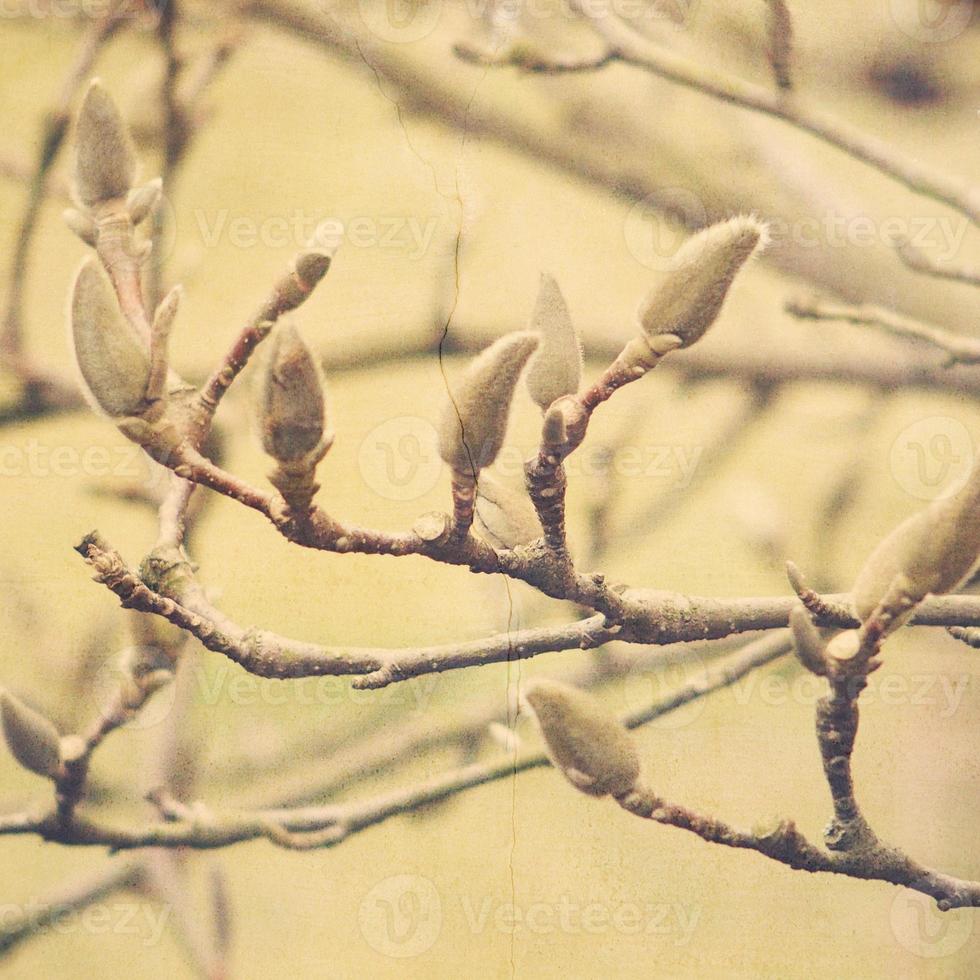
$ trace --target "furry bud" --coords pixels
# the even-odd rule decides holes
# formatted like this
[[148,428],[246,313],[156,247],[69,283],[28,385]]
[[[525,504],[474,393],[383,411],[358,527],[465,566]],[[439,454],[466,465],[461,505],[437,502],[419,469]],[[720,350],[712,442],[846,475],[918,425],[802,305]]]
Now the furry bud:
[[970,576],[980,554],[980,507],[977,488],[978,474],[974,472],[969,483],[955,495],[938,499],[903,522],[882,540],[872,553],[858,575],[852,588],[852,597],[857,615],[862,621],[868,618],[886,596],[900,575],[904,577],[903,591],[914,604],[931,594],[954,592]]
[[111,286],[94,259],[85,261],[76,279],[71,304],[71,329],[76,361],[88,390],[97,406],[111,417],[119,418],[141,414],[146,408],[146,396],[150,373],[149,352],[121,313]]
[[109,94],[97,79],[92,81],[82,103],[76,127],[76,153],[75,182],[78,198],[82,204],[91,207],[107,200],[126,197],[132,185],[136,171],[136,157],[130,138],[117,107]]
[[497,481],[485,472],[479,479],[475,509],[478,526],[484,537],[497,548],[511,549],[528,543],[542,536],[542,529],[533,505],[526,491],[519,491]]
[[542,341],[537,353],[530,362],[525,380],[531,398],[544,411],[558,398],[576,393],[581,382],[582,370],[582,351],[567,306],[557,283],[551,275],[542,272],[536,303],[528,329],[540,333]]
[[169,334],[175,320],[183,294],[183,286],[178,285],[171,288],[161,301],[154,312],[152,331],[165,336]]
[[502,447],[506,433],[513,392],[522,370],[539,343],[539,338],[530,332],[514,332],[499,339],[475,358],[457,384],[453,386],[452,396],[445,407],[439,430],[439,453],[444,462],[458,473],[474,475],[493,462]]
[[136,227],[151,214],[161,199],[162,193],[162,178],[158,177],[146,184],[129,192],[126,201],[126,205],[132,224]]
[[63,218],[69,229],[85,243],[94,247],[97,241],[97,227],[95,222],[88,214],[73,208],[67,208],[63,213]]
[[326,415],[324,385],[318,363],[292,323],[284,321],[276,330],[270,343],[270,352],[262,380],[260,413],[263,447],[267,453],[281,463],[295,462],[320,447],[324,435]]
[[554,680],[536,680],[526,690],[525,699],[534,713],[553,763],[576,788],[589,795],[623,797],[634,787],[640,775],[639,758],[629,733],[614,719],[608,716],[591,696]]
[[642,329],[649,340],[665,333],[679,337],[683,347],[688,347],[700,339],[715,321],[737,273],[757,248],[765,247],[768,236],[766,226],[753,216],[738,216],[705,229],[690,238],[676,253],[674,269],[662,283],[655,287],[641,305],[638,314]]
[[567,442],[568,434],[568,428],[566,416],[561,405],[552,405],[546,412],[542,428],[542,443],[547,447],[561,447]]
[[294,265],[297,276],[310,288],[319,283],[329,269],[333,258],[329,252],[322,250],[316,250],[312,249],[299,254],[295,260]]
[[44,716],[24,704],[5,690],[0,692],[0,720],[6,742],[11,752],[20,765],[30,771],[50,779],[56,778],[60,765],[60,736],[52,723]]

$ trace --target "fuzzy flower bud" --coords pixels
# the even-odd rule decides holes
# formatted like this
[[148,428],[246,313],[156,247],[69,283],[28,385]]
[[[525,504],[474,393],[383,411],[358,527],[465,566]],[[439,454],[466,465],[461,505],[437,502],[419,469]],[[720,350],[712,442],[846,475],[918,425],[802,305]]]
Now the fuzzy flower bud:
[[[915,604],[930,594],[942,594],[954,591],[970,577],[980,555],[980,507],[977,472],[966,486],[955,495],[938,499],[900,524],[878,544],[859,573],[851,590],[855,609],[860,619],[867,619],[902,575],[902,593]],[[902,620],[911,615],[911,608]]]
[[572,687],[550,680],[538,680],[529,685],[524,698],[534,713],[553,763],[576,788],[589,795],[598,796],[610,794],[618,798],[624,796],[633,789],[640,775],[639,758],[629,733],[614,719],[608,716],[590,696]]
[[281,463],[297,461],[320,447],[324,435],[326,415],[324,385],[318,363],[292,323],[284,322],[274,331],[261,387],[260,410],[263,447],[267,453]]
[[736,275],[756,249],[765,247],[768,237],[767,227],[753,216],[738,216],[704,229],[688,240],[676,253],[674,269],[664,281],[653,289],[641,305],[638,314],[641,326],[647,338],[652,339],[660,335],[673,335],[680,338],[682,347],[690,346],[701,338],[715,321]]
[[0,691],[0,720],[6,742],[12,754],[22,767],[41,776],[52,779],[57,776],[60,765],[60,736],[52,723],[45,717],[21,702],[7,691]]
[[452,395],[445,407],[439,429],[439,453],[444,462],[458,473],[475,475],[493,462],[502,447],[506,433],[513,392],[522,370],[539,343],[537,335],[527,332],[514,332],[499,339],[473,359],[463,376],[453,388]]
[[146,397],[150,373],[149,351],[121,313],[111,286],[95,260],[89,259],[84,263],[76,278],[71,305],[71,331],[76,361],[88,390],[97,407],[113,418],[139,415],[147,408]]
[[158,177],[142,186],[134,189],[127,195],[126,205],[132,224],[136,227],[151,214],[161,199],[162,193],[162,178]]
[[67,208],[63,213],[63,218],[68,228],[84,242],[91,246],[95,246],[97,242],[97,226],[94,220],[86,213],[73,208]]
[[533,505],[526,491],[514,489],[493,479],[488,473],[482,473],[479,479],[475,509],[478,527],[486,539],[497,548],[511,549],[528,543],[542,536],[542,529]]
[[567,307],[557,282],[551,275],[542,272],[536,303],[528,329],[540,333],[543,342],[529,365],[525,380],[529,393],[537,405],[544,411],[558,398],[576,393],[581,382],[582,370],[582,350]]
[[109,94],[97,79],[92,81],[84,98],[77,120],[75,182],[79,202],[90,207],[110,199],[124,198],[131,189],[136,174],[136,156],[127,130],[117,107]]

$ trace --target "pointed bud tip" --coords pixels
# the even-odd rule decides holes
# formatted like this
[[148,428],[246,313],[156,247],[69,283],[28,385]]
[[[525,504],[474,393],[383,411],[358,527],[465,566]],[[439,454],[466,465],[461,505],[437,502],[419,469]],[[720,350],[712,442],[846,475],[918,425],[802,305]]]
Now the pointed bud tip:
[[83,263],[75,280],[71,304],[71,332],[76,361],[87,390],[97,407],[112,417],[118,418],[140,414],[146,407],[146,395],[150,372],[149,352],[120,312],[112,287],[96,261],[90,258]]
[[329,269],[332,261],[332,253],[322,249],[311,249],[301,253],[295,260],[295,267],[297,275],[309,287],[316,285],[324,276]]
[[748,259],[766,248],[770,240],[768,226],[754,214],[736,216],[706,228],[688,239],[675,255],[668,277],[650,292],[639,308],[638,317],[644,332],[650,339],[662,334],[673,334],[680,338],[682,346],[689,346],[701,339],[717,318],[734,279]]
[[526,688],[524,698],[536,718],[550,756],[556,766],[576,788],[589,795],[596,796],[611,795],[621,797],[633,789],[640,777],[640,761],[630,734],[591,697],[580,690],[553,680],[536,680]]
[[282,463],[297,461],[319,448],[324,435],[326,420],[325,391],[321,373],[315,358],[290,319],[279,324],[273,335],[262,381],[260,408],[263,447],[268,454]]
[[162,177],[157,177],[142,186],[130,190],[126,199],[126,203],[131,222],[136,226],[146,219],[154,210],[161,200],[163,184]]
[[126,197],[132,186],[136,168],[136,159],[130,138],[117,106],[97,77],[90,82],[79,110],[76,129],[76,149],[75,182],[81,204],[93,206],[107,200]]
[[495,460],[505,439],[514,389],[527,361],[538,347],[540,339],[538,334],[528,331],[517,331],[501,337],[472,360],[458,383],[452,385],[452,394],[445,406],[439,430],[439,453],[444,462],[456,472],[476,474]]
[[60,752],[61,739],[53,724],[45,717],[16,698],[4,689],[0,689],[0,722],[9,749],[20,765],[30,771],[47,778],[55,778],[59,770],[61,757]]
[[557,281],[550,273],[542,272],[539,279],[539,289],[529,326],[530,330],[539,332],[543,341],[528,368],[526,383],[529,394],[543,411],[558,398],[576,393],[581,382],[583,358],[581,344],[574,328],[568,308]]

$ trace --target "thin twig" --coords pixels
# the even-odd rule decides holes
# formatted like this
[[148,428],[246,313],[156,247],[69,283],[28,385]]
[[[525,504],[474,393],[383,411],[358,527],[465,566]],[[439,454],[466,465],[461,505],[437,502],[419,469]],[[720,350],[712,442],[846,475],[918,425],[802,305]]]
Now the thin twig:
[[914,157],[906,156],[884,142],[863,132],[852,125],[781,91],[775,93],[764,87],[711,69],[682,57],[647,40],[627,27],[615,17],[601,15],[588,18],[592,26],[609,46],[611,55],[623,62],[675,83],[736,106],[777,118],[837,148],[899,182],[914,192],[945,204],[962,214],[975,224],[980,224],[980,189],[971,183],[933,168]]
[[936,278],[974,286],[980,286],[980,268],[968,266],[956,266],[937,263],[924,252],[915,246],[907,239],[900,239],[895,242],[896,253],[904,264],[910,269]]
[[900,337],[921,341],[937,348],[947,355],[947,364],[959,363],[967,365],[980,363],[980,341],[973,338],[959,336],[943,329],[919,322],[879,306],[869,305],[856,306],[817,301],[794,300],[786,304],[787,312],[802,319],[845,322],[859,326],[870,326]]
[[[152,590],[123,564],[121,557],[97,535],[89,535],[78,549],[97,572],[95,578],[119,596],[124,606],[160,616],[194,635],[206,648],[222,654],[256,675],[280,678],[331,675],[360,675],[356,687],[375,688],[414,677],[470,666],[528,658],[543,653],[575,648],[590,649],[614,639],[632,643],[660,645],[725,637],[739,633],[785,627],[797,600],[791,596],[745,599],[722,599],[635,590],[623,600],[626,626],[607,626],[603,616],[557,628],[537,628],[466,643],[418,649],[331,648],[289,639],[271,633],[234,624],[200,598],[193,599],[194,610]],[[980,625],[980,598],[971,596],[946,596],[927,600],[917,609],[914,624],[935,626]],[[823,619],[820,625],[844,627],[854,624],[851,615]],[[846,596],[827,596],[825,608],[846,610]]]
[[8,955],[22,942],[44,932],[66,917],[97,903],[120,891],[136,888],[142,884],[144,872],[142,861],[117,859],[103,869],[59,888],[43,898],[31,903],[17,917],[5,916],[0,926],[0,959]]

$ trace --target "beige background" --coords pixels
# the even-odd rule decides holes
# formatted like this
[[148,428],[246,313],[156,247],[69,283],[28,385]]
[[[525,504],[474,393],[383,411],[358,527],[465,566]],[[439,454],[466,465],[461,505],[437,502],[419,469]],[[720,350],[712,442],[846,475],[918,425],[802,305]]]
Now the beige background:
[[[394,819],[324,853],[286,854],[260,842],[189,861],[201,893],[207,865],[219,861],[231,884],[235,916],[234,976],[413,977],[839,977],[966,977],[976,975],[980,926],[969,911],[942,918],[891,886],[804,874],[649,824],[579,795],[548,769],[470,792],[415,817]],[[294,214],[435,228],[428,248],[346,240],[327,279],[299,317],[306,338],[327,351],[426,330],[434,311],[456,302],[453,324],[505,331],[526,323],[541,268],[556,274],[585,336],[628,335],[633,308],[660,273],[638,262],[625,240],[631,205],[499,148],[397,112],[397,90],[381,90],[364,66],[341,64],[276,33],[255,29],[207,100],[214,115],[192,150],[173,199],[177,232],[167,271],[187,289],[173,344],[175,366],[195,378],[211,366],[301,243],[275,223]],[[623,514],[664,492],[685,496],[664,527],[633,537],[607,560],[610,574],[657,587],[728,596],[786,592],[785,557],[843,589],[876,539],[927,496],[902,448],[944,432],[968,462],[980,414],[969,400],[913,391],[870,394],[826,383],[793,385],[708,484],[685,494],[678,459],[696,459],[742,396],[723,381],[685,390],[666,370],[621,394],[596,419],[597,446],[622,432],[648,471],[623,475]],[[70,548],[97,527],[134,562],[153,544],[153,516],[91,492],[140,478],[138,455],[107,423],[82,413],[4,429],[1,681],[65,720],[98,704],[71,690],[72,663],[95,630],[107,663],[126,645],[120,613]],[[606,126],[676,150],[645,160],[664,185],[693,187],[707,202],[793,217],[813,206],[793,190],[792,178],[836,209],[864,203],[875,217],[950,215],[788,130],[620,70],[597,79],[516,78],[452,66],[447,45],[462,29],[448,10],[434,34],[404,49],[521,116],[565,128],[575,106],[616,101]],[[299,552],[243,508],[217,500],[202,525],[194,551],[203,579],[235,619],[324,643],[407,645],[476,637],[507,624],[565,614],[501,584],[416,560],[345,558]],[[911,631],[891,642],[865,709],[855,763],[861,799],[876,830],[923,861],[964,877],[977,877],[977,655],[938,632]],[[830,810],[812,729],[814,688],[788,660],[636,734],[651,782],[665,796],[746,825],[773,814],[792,816],[816,838]],[[825,17],[799,12],[806,92],[923,158],[976,177],[977,34],[932,47],[900,33],[879,6],[836,3]],[[583,659],[574,653],[458,673],[373,694],[254,681],[210,653],[195,673],[194,731],[204,743],[199,794],[213,804],[264,801],[284,782],[330,772],[328,751],[234,792],[208,783],[209,765],[320,735],[341,737],[419,713],[442,720],[465,716],[468,707]],[[322,504],[344,518],[396,529],[448,501],[448,479],[427,461],[422,495],[395,501],[383,477],[378,446],[438,418],[443,385],[437,362],[427,358],[330,376],[337,444],[322,467]],[[173,933],[128,935],[120,915],[131,899],[113,897],[109,926],[80,922],[26,945],[10,960],[9,976],[190,976]],[[0,108],[6,147],[26,157],[73,53],[73,31],[57,19],[20,17],[0,24]],[[843,346],[874,359],[893,355],[891,343],[847,327],[806,328],[781,314],[782,300],[801,289],[774,258],[747,271],[709,344],[804,350]],[[831,285],[851,268],[871,296],[975,326],[976,292],[916,280],[879,247],[822,245],[804,272]],[[85,249],[63,229],[56,201],[45,209],[28,293],[30,343],[50,364],[68,366],[63,297]],[[26,840],[0,841],[0,906],[18,906],[106,857]],[[168,708],[164,691],[141,725],[117,734],[98,757],[96,772],[131,781],[130,801],[115,816],[135,820]],[[899,108],[868,87],[866,63],[894,52],[934,64],[948,95],[935,107]],[[150,39],[126,37],[111,45],[98,70],[128,112],[144,110],[155,52]],[[250,423],[248,381],[224,405],[230,467],[257,481],[266,468]],[[692,32],[731,67],[764,77],[748,58],[755,35],[731,31],[702,3]],[[856,459],[862,467],[854,505],[830,536],[818,523],[827,495]],[[621,712],[684,677],[680,666],[605,692],[608,705]],[[0,754],[2,799],[13,806],[44,790]],[[582,541],[584,508],[598,484],[583,475],[571,489],[572,531]],[[11,241],[24,189],[1,181],[3,239]],[[395,774],[388,785],[404,785],[460,761],[448,752]],[[526,452],[534,442],[535,416],[522,392],[511,441]],[[221,215],[266,239],[250,247],[221,222]],[[112,474],[93,473],[91,447],[106,449]],[[452,255],[463,218],[457,296]],[[752,544],[753,526],[771,537],[768,549]],[[977,249],[966,240],[955,257],[967,262]],[[875,401],[867,434],[857,422]]]

